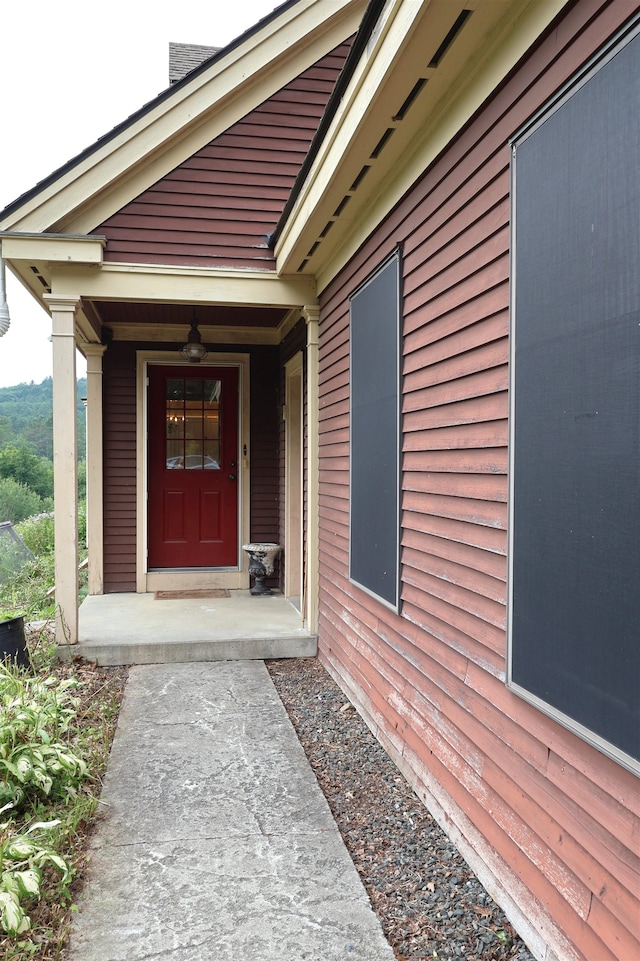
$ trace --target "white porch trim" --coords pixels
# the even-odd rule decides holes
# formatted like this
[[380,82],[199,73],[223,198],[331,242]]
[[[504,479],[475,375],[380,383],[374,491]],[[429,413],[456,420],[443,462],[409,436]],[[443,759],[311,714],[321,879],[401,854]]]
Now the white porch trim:
[[78,585],[77,580],[78,558],[77,444],[75,314],[79,304],[79,298],[63,298],[45,294],[52,318],[53,370],[53,432],[54,466],[55,541],[56,632],[58,643],[76,644],[78,640]]
[[285,597],[298,600],[302,609],[304,589],[303,578],[304,526],[304,462],[303,375],[302,350],[285,364],[285,509],[284,525],[286,544],[284,589]]
[[102,345],[85,344],[83,350],[87,363],[87,426],[86,479],[87,545],[89,549],[89,559],[88,582],[89,594],[98,595],[103,593],[104,552],[103,546],[103,412],[102,391],[103,371],[102,360],[106,347]]
[[301,310],[307,326],[307,458],[308,463],[307,482],[307,516],[305,597],[306,623],[310,633],[317,633],[318,627],[319,581],[319,357],[319,320],[320,312],[318,307],[307,305]]

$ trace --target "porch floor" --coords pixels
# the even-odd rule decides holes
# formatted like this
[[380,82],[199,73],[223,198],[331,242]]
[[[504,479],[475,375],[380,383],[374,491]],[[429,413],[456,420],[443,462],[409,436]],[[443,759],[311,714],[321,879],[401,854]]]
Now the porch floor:
[[243,660],[309,656],[316,656],[317,638],[303,626],[301,614],[280,594],[253,597],[248,590],[229,591],[229,597],[159,599],[152,593],[125,593],[88,596],[79,607],[79,645],[60,648],[61,656],[72,654],[102,665],[119,665],[226,660]]

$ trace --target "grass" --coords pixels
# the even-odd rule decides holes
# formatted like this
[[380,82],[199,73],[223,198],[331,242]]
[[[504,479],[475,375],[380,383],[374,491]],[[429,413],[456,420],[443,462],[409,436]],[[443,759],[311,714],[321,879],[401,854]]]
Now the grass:
[[[0,671],[0,792],[4,799],[0,804],[0,888],[0,957],[5,961],[63,961],[77,896],[82,884],[91,829],[101,815],[99,797],[127,677],[127,668],[103,668],[78,660],[62,663],[58,658],[53,629],[53,524],[50,515],[24,522],[17,527],[36,558],[0,585],[0,608],[25,615],[31,670]],[[80,597],[87,589],[85,583],[79,583]]]

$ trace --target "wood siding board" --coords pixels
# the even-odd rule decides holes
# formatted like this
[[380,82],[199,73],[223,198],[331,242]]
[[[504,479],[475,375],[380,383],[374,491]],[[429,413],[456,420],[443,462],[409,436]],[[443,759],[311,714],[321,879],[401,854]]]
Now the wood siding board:
[[506,336],[508,319],[508,313],[504,311],[433,344],[423,345],[409,356],[405,356],[403,389],[405,396],[409,397],[413,391],[503,366],[508,363],[508,340]]
[[425,249],[428,251],[428,262],[431,276],[438,276],[449,267],[450,263],[482,242],[484,238],[493,237],[510,224],[509,182],[508,173],[501,164],[499,175],[488,182],[473,196],[469,198],[462,209],[458,205],[461,198],[456,196],[452,216],[439,230],[432,217],[427,222],[434,233],[424,236],[425,230],[408,235],[403,248],[403,261],[405,272],[405,282],[410,289],[415,285],[415,276],[420,276],[424,270]]
[[492,234],[487,234],[485,225],[480,222],[477,226],[445,247],[440,257],[429,256],[424,266],[428,268],[428,280],[421,282],[416,287],[405,285],[405,294],[410,301],[415,291],[419,291],[420,302],[426,304],[452,291],[459,294],[468,278],[474,279],[480,270],[502,262],[509,242],[509,225],[505,224]]
[[450,518],[472,524],[496,528],[506,531],[507,519],[506,504],[499,504],[483,502],[466,498],[420,492],[403,492],[402,499],[403,510],[417,509],[411,505],[419,505],[419,509],[426,514],[432,514],[444,518]]
[[[550,749],[549,778],[550,782],[563,789],[563,794],[577,802],[593,818],[616,837],[628,841],[634,864],[640,859],[640,815],[637,810],[638,806],[638,796],[637,785],[630,784],[619,799],[612,794],[612,786],[617,784],[617,778],[611,778],[611,783],[607,782],[602,786],[602,778],[598,772],[593,772],[591,778],[580,770],[580,759],[569,754],[562,746],[556,731],[551,729],[547,739]],[[582,743],[575,745],[577,753],[582,751]]]
[[[402,562],[404,580],[419,588],[423,575],[432,578],[436,578],[447,584],[464,589],[479,597],[479,603],[481,610],[485,600],[505,605],[506,601],[506,584],[480,571],[470,569],[427,553],[424,549],[416,550],[403,542]],[[476,609],[476,615],[481,616]]]
[[281,198],[275,197],[258,200],[253,196],[233,187],[226,191],[220,190],[208,195],[206,205],[201,203],[199,197],[197,203],[191,203],[188,194],[163,195],[165,199],[158,197],[151,202],[147,201],[130,205],[126,213],[122,213],[113,219],[114,227],[135,229],[140,222],[146,227],[163,228],[166,223],[178,219],[181,227],[189,229],[187,225],[192,224],[198,229],[209,223],[212,218],[221,217],[228,211],[231,199],[235,209],[253,213],[259,216],[278,211]]
[[[429,635],[448,649],[456,651],[485,672],[503,682],[505,677],[504,636],[499,637],[493,648],[483,641],[476,641],[454,626],[436,615],[433,611],[417,606],[408,599],[404,599],[403,616],[408,623]],[[484,631],[478,631],[486,637],[490,630],[490,626],[485,624]],[[447,605],[441,605],[445,617],[447,614]]]
[[483,596],[462,586],[450,583],[436,576],[409,566],[403,563],[403,584],[408,587],[412,587],[421,592],[425,601],[429,598],[438,599],[450,605],[453,610],[460,606],[466,613],[494,627],[504,630],[506,617],[504,605]]
[[104,592],[136,591],[136,476],[135,356],[126,349],[113,346],[105,353],[103,368],[103,437],[104,457],[103,470],[104,488],[103,511],[104,537]]
[[[268,226],[269,220],[265,218],[254,218],[251,224],[251,230],[255,230],[255,234],[247,234],[247,225],[225,220],[215,221],[209,219],[207,229],[197,230],[195,222],[185,221],[184,226],[180,231],[176,244],[194,249],[201,255],[206,255],[210,247],[217,248],[228,248],[237,243],[241,246],[247,246],[253,242],[255,246],[259,236],[265,249],[267,244],[259,232]],[[136,242],[144,238],[144,227],[115,228],[112,235],[112,241],[120,241],[134,246]],[[164,224],[160,217],[157,224],[158,236],[170,234],[168,222]],[[170,244],[165,240],[154,245],[159,248],[169,248]],[[210,234],[210,243],[206,242]],[[259,253],[264,256],[264,250]],[[157,218],[147,218],[152,220]]]
[[504,475],[490,474],[463,474],[426,471],[418,472],[405,472],[403,482],[403,490],[410,490],[434,494],[446,494],[451,497],[460,497],[468,499],[496,502],[506,502],[507,494],[507,483]]
[[[506,557],[500,554],[487,552],[457,541],[408,528],[403,530],[402,539],[402,546],[415,550],[417,558],[422,554],[441,561],[453,563],[470,571],[482,572],[493,580],[486,583],[490,584],[494,580],[503,585],[501,590],[496,584],[491,587],[496,593],[496,600],[504,597],[507,574]],[[409,558],[403,555],[403,563],[409,564]]]
[[[351,44],[343,43],[293,81],[227,130],[96,229],[107,237],[104,261],[126,260],[135,263],[154,263],[237,267],[253,267],[256,261],[274,268],[275,263],[272,253],[266,249],[265,236],[275,227],[306,154]],[[185,212],[175,200],[178,193],[183,195]]]
[[403,422],[404,428],[408,430],[423,430],[448,426],[458,426],[495,420],[504,420],[508,411],[508,398],[505,390],[501,393],[496,392],[483,396],[454,400],[424,410],[408,411],[404,413]]
[[[507,451],[503,448],[463,448],[451,451],[419,448],[404,450],[403,469],[405,475],[421,474],[426,471],[463,474],[481,474],[506,475],[508,464]],[[405,489],[415,489],[415,485],[408,479]]]
[[495,367],[462,377],[453,378],[447,381],[413,391],[409,394],[405,394],[403,401],[403,413],[435,407],[443,407],[449,404],[473,398],[478,398],[484,395],[502,393],[504,400],[509,385],[508,368],[505,363],[502,367]]
[[625,924],[621,923],[619,917],[597,898],[594,897],[589,915],[589,926],[600,938],[602,943],[611,953],[611,957],[618,959],[631,959],[640,957],[640,935],[638,928],[637,911],[635,918],[631,918],[632,930]]
[[[455,354],[458,344],[453,340],[440,345],[433,350],[428,346],[452,336],[472,338],[481,332],[480,323],[485,321],[491,340],[508,335],[508,310],[509,288],[506,281],[495,288],[480,292],[472,302],[467,302],[442,315],[436,317],[428,306],[417,305],[412,315],[405,313],[404,330],[405,369],[412,369],[411,365],[419,365],[420,359],[413,356],[416,351],[427,351],[431,364]],[[438,350],[442,351],[441,355],[436,354]]]
[[[278,347],[251,348],[250,461],[251,477],[250,512],[251,519],[250,540],[257,541],[277,542],[280,527],[279,508],[279,440],[280,419],[278,415],[279,358]],[[275,582],[275,576],[269,583]]]
[[416,224],[415,230],[406,233],[403,248],[407,258],[407,284],[410,289],[415,289],[424,270],[424,260],[426,256],[434,286],[443,284],[443,278],[451,264],[461,259],[484,242],[500,235],[509,224],[509,150],[501,143],[498,155],[484,159],[481,167],[465,182],[461,182],[462,167],[452,171],[448,184],[439,184],[437,188],[438,203],[422,223]]
[[405,417],[403,444],[403,451],[407,453],[414,451],[444,451],[467,450],[487,448],[502,448],[506,446],[508,426],[506,419],[483,422],[422,429],[419,425],[406,424],[409,418]]
[[425,296],[421,288],[405,293],[405,309],[409,312],[419,306],[426,322],[465,306],[488,290],[509,283],[509,258],[506,249],[501,255],[486,263],[473,264],[477,269],[443,292],[436,291],[432,286],[429,291],[434,296],[430,298]]
[[[430,535],[443,540],[455,550],[455,544],[466,545],[482,550],[487,569],[491,568],[493,563],[488,555],[491,551],[503,559],[500,563],[506,565],[506,532],[494,528],[490,528],[442,517],[412,509],[403,503],[404,512],[412,517],[403,520],[402,529],[421,532],[429,538]],[[403,502],[408,501],[408,496],[403,496]]]
[[[504,681],[504,665],[506,653],[505,633],[503,626],[459,607],[448,598],[426,590],[424,584],[414,584],[408,579],[404,579],[402,588],[403,614],[409,621],[428,630],[433,617],[452,628],[452,633],[447,640],[455,646],[454,632],[461,638],[466,637],[470,652],[475,648],[476,652],[492,652],[500,657],[503,664],[501,675]],[[456,649],[464,651],[464,644]]]
[[141,195],[130,203],[140,204],[155,202],[164,194],[171,198],[178,194],[188,193],[196,197],[201,203],[206,203],[206,198],[211,194],[224,192],[226,186],[236,187],[241,195],[246,190],[255,194],[255,185],[251,179],[257,172],[269,182],[270,192],[277,196],[287,189],[296,171],[296,164],[286,164],[262,157],[257,163],[241,157],[233,159],[233,168],[229,164],[229,158],[217,152],[208,156],[198,155],[188,168],[182,167],[171,173],[146,193]]

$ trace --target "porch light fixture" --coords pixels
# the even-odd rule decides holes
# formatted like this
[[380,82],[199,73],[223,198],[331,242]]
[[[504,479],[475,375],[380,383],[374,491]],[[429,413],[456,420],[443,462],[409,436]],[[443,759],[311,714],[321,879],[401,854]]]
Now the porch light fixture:
[[207,349],[201,341],[201,336],[197,326],[197,323],[194,315],[188,337],[187,342],[181,350],[181,355],[191,363],[198,363],[207,356]]

